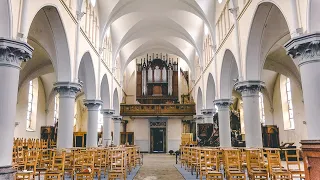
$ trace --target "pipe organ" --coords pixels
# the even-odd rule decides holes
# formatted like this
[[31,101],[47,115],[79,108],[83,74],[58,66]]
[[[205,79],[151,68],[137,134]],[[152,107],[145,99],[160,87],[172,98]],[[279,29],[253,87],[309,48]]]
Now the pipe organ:
[[162,54],[152,54],[152,56],[147,54],[146,58],[138,60],[136,60],[137,66],[137,92],[136,90],[137,101],[142,104],[160,104],[177,103],[178,99],[178,60],[179,59],[175,60],[167,55],[162,56]]

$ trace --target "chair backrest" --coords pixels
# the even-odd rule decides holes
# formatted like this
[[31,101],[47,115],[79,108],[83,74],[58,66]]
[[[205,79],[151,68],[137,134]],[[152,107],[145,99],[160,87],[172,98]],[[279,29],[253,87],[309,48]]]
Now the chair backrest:
[[224,149],[223,152],[224,162],[224,166],[227,172],[228,171],[231,169],[234,169],[241,170],[241,163],[240,154],[240,150],[236,149]]
[[261,149],[247,149],[245,150],[246,154],[246,159],[247,167],[249,171],[253,169],[253,168],[256,169],[260,170],[260,171],[264,169],[264,165],[262,151]]
[[287,149],[283,149],[283,150],[285,154],[285,157],[288,171],[289,170],[301,170],[300,157],[299,153],[299,149],[291,148]]
[[109,151],[110,163],[110,170],[116,170],[123,171],[124,173],[125,169],[126,161],[125,156],[126,152],[125,149],[113,149]]
[[267,155],[268,169],[270,173],[272,172],[274,168],[278,168],[282,170],[281,160],[280,157],[280,149],[276,148],[265,148],[267,149],[263,149],[266,151]]
[[57,170],[63,172],[64,172],[65,167],[65,163],[66,151],[64,150],[60,151],[57,150],[53,151],[52,158],[53,156],[52,161],[52,163],[50,167],[51,170]]

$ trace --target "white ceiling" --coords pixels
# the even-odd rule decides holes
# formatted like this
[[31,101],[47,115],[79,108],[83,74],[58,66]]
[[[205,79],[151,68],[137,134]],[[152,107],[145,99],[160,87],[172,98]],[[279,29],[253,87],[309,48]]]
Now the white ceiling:
[[130,61],[146,52],[162,50],[161,51],[179,56],[190,64],[194,58],[196,51],[200,56],[202,53],[202,45],[204,34],[204,27],[207,26],[212,35],[210,30],[212,25],[208,22],[214,22],[214,13],[208,11],[214,7],[215,0],[97,0],[100,20],[100,24],[103,28],[101,34],[105,35],[109,29],[112,35],[113,53],[114,60],[119,55],[123,64],[127,65]]

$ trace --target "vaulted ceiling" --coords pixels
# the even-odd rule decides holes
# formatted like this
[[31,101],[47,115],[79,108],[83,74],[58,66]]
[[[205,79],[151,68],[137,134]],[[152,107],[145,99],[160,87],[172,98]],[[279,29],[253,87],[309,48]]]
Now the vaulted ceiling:
[[100,24],[102,37],[106,35],[108,31],[110,31],[113,47],[113,57],[115,59],[119,55],[122,64],[127,64],[136,57],[149,52],[160,51],[165,53],[174,54],[182,58],[190,65],[191,65],[196,53],[201,57],[203,37],[206,26],[211,34],[212,24],[214,21],[214,13],[211,11],[216,1],[210,0],[97,0],[99,10]]

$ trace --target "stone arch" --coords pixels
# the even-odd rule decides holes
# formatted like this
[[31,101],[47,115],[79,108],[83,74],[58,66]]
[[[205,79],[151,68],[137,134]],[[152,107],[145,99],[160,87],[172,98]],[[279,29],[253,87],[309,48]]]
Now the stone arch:
[[201,110],[203,109],[203,95],[202,91],[200,87],[198,87],[197,95],[196,110],[197,114],[201,114]]
[[94,67],[91,55],[89,52],[87,52],[82,56],[78,72],[78,79],[83,82],[83,89],[86,96],[86,99],[96,99],[96,83]]
[[11,4],[11,0],[1,0],[0,3],[0,26],[1,24],[0,33],[0,37],[9,38],[11,39],[12,37],[12,17]]
[[236,60],[233,54],[230,50],[227,49],[225,52],[223,59],[221,70],[220,81],[220,98],[225,99],[229,99],[232,97],[232,93],[235,81],[238,79],[239,73],[239,69],[237,65]]
[[115,111],[115,115],[120,115],[120,108],[119,97],[117,87],[114,91],[113,96],[113,108]]
[[209,109],[215,108],[214,107],[213,101],[215,100],[215,82],[212,74],[210,73],[209,73],[207,81],[206,98],[206,108]]
[[[44,16],[47,21],[49,26],[50,26],[51,31],[53,40],[53,49],[51,54],[49,53],[51,57],[54,68],[55,66],[56,77],[57,81],[72,81],[72,76],[71,59],[70,55],[69,46],[65,29],[63,24],[62,19],[58,10],[56,7],[48,5],[41,8],[36,14],[33,19],[34,19],[38,16]],[[32,32],[30,28],[28,31],[28,40],[31,36],[36,36],[38,32]],[[41,41],[40,43],[47,48]]]
[[276,4],[269,2],[264,2],[259,4],[254,15],[249,34],[248,39],[246,59],[245,66],[245,80],[261,80],[261,71],[263,67],[266,56],[271,52],[279,48],[283,48],[282,45],[290,39],[290,32],[287,21],[285,17],[282,12]]
[[101,92],[100,90],[101,95],[101,99],[103,102],[103,109],[110,109],[110,95],[109,84],[107,75],[105,74],[102,79],[101,84]]

